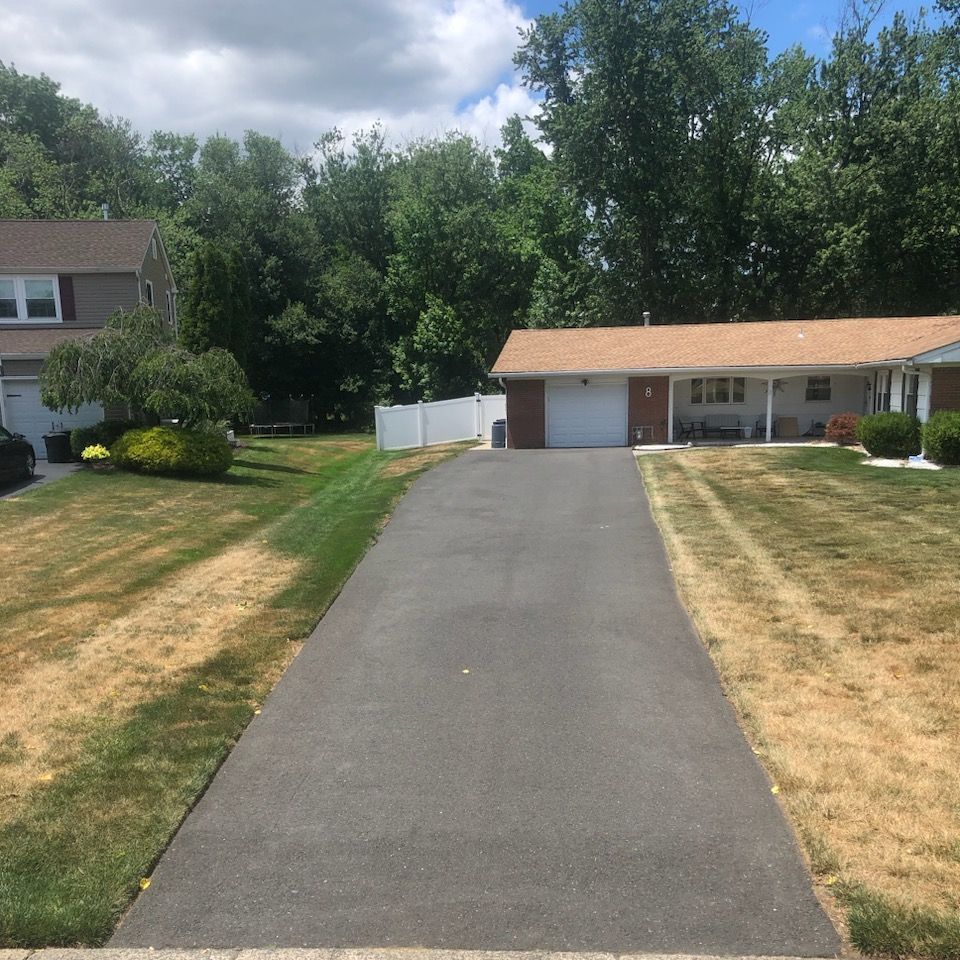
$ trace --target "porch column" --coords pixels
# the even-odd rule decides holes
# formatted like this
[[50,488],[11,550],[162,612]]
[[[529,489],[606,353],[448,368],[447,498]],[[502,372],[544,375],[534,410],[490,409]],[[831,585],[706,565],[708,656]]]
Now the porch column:
[[774,378],[769,378],[767,382],[767,396],[766,419],[766,433],[765,440],[769,443],[772,438],[773,392],[774,394]]
[[671,445],[674,441],[674,380],[673,376],[668,376],[668,401],[667,424],[667,443]]

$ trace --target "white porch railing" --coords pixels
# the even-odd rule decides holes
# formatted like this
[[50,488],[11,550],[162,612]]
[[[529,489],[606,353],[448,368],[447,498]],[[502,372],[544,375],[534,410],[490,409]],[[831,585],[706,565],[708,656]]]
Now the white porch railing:
[[378,450],[392,450],[419,447],[471,439],[490,439],[492,421],[506,416],[506,395],[474,395],[469,397],[433,402],[374,408]]

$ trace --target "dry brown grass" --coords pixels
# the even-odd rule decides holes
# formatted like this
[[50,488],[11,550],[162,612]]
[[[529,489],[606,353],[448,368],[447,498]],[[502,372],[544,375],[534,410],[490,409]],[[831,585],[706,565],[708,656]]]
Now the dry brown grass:
[[919,477],[900,471],[872,471],[856,464],[849,451],[699,450],[672,456],[642,458],[640,468],[668,546],[679,587],[759,754],[776,780],[815,870],[825,884],[861,885],[905,906],[952,912],[960,908],[960,569],[959,476]]
[[393,477],[405,475],[442,460],[472,444],[471,440],[468,444],[460,443],[441,444],[406,453],[401,458],[392,460],[386,463],[381,472],[383,477]]
[[[237,627],[263,613],[266,602],[289,582],[297,570],[297,562],[279,556],[260,543],[247,542],[188,568],[160,585],[126,602],[124,612],[106,617],[96,604],[70,604],[54,622],[60,635],[74,631],[73,638],[59,647],[54,657],[23,656],[14,668],[0,677],[0,741],[14,757],[0,767],[0,825],[18,813],[18,802],[38,780],[48,779],[69,762],[92,723],[117,719],[148,696],[154,695],[218,652]],[[19,631],[17,619],[10,626]]]

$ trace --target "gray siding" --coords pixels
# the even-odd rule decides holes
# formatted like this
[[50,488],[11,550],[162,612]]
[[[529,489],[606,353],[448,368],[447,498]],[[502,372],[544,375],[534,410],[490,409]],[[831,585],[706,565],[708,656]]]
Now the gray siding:
[[131,419],[130,409],[128,404],[118,403],[112,404],[104,405],[104,419],[115,421]]
[[141,268],[140,289],[141,300],[146,304],[146,281],[150,281],[153,285],[154,293],[154,305],[164,319],[167,319],[166,306],[166,295],[168,291],[173,292],[173,283],[171,274],[165,260],[163,249],[158,240],[157,247],[157,259],[153,258],[151,249],[149,245]]
[[77,325],[102,325],[110,314],[120,307],[126,310],[132,310],[139,301],[136,278],[134,274],[74,274],[73,278]]
[[40,360],[23,360],[5,359],[2,364],[2,374],[5,376],[37,376],[44,361]]

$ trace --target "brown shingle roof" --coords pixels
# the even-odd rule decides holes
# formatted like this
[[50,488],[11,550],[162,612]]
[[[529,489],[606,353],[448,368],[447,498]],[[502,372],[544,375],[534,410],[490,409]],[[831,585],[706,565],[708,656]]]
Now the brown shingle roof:
[[66,340],[84,339],[97,333],[99,328],[77,328],[72,326],[63,328],[39,328],[0,329],[0,357],[32,356],[45,355],[57,344]]
[[142,266],[156,223],[150,220],[68,220],[60,221],[38,220],[0,220],[0,272],[133,272]]
[[669,369],[695,369],[767,367],[771,368],[869,364],[911,358],[942,346],[960,342],[960,316],[941,317],[873,318],[593,328],[513,330],[491,371],[493,375]]

